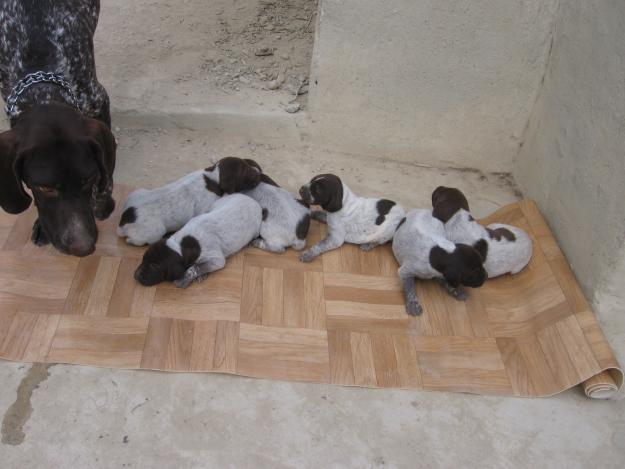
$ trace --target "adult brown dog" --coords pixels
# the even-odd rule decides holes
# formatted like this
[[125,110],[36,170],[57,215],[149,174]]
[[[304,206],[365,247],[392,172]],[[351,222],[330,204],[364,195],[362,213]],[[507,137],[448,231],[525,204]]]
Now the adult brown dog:
[[[99,1],[51,0],[0,0],[0,88],[12,129],[0,134],[0,206],[7,212],[16,214],[25,211],[34,199],[38,212],[38,218],[33,226],[32,241],[39,245],[51,243],[61,252],[84,257],[94,251],[98,235],[95,219],[106,219],[114,209],[114,201],[111,197],[116,150],[115,140],[110,130],[109,97],[97,80],[93,48],[93,38],[99,13]],[[32,198],[26,191],[24,185],[32,192]]]

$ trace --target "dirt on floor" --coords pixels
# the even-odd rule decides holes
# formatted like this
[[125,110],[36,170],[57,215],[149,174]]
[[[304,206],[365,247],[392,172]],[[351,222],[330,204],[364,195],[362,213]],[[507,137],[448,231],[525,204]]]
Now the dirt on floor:
[[289,105],[299,104],[302,109],[305,105],[317,14],[317,0],[154,0],[109,0],[103,3],[95,42],[97,64],[111,64],[98,69],[98,75],[110,94],[114,108],[147,112],[180,104],[182,112],[195,107],[251,110],[255,105],[264,110],[281,108],[289,112]]
[[202,68],[209,73],[217,86],[235,90],[242,86],[259,87],[270,89],[285,89],[295,96],[300,96],[306,92],[312,49],[312,45],[317,5],[317,0],[261,0],[236,7],[228,2],[216,12],[219,19],[218,37],[215,42],[216,48],[204,61]]

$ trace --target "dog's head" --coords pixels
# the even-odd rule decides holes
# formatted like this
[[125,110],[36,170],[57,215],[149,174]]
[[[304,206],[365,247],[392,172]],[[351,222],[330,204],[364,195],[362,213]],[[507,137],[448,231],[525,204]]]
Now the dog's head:
[[271,178],[266,174],[265,174],[260,166],[255,160],[249,159],[244,159],[245,162],[254,167],[257,168],[260,173],[260,182],[261,182],[272,185],[276,187],[280,186]]
[[259,165],[251,160],[255,164],[251,164],[247,161],[243,159],[235,157],[225,157],[218,162],[217,166],[219,170],[219,185],[222,191],[227,194],[253,189],[260,183],[261,177],[261,171]]
[[433,216],[445,223],[459,210],[462,209],[469,211],[469,205],[467,199],[459,189],[440,186],[433,191],[432,196]]
[[450,253],[439,247],[432,248],[430,255],[430,264],[443,275],[444,279],[453,287],[457,287],[461,285],[476,288],[481,287],[487,278],[487,273],[483,266],[484,258],[481,251],[486,249],[486,241],[480,240],[475,246],[471,246],[464,244],[456,244],[456,249]]
[[165,281],[174,281],[183,277],[186,271],[197,259],[200,253],[200,246],[197,240],[191,236],[185,236],[182,240],[180,245],[181,249],[181,254],[179,254],[167,245],[167,241],[164,239],[152,244],[145,252],[141,264],[136,270],[134,276],[138,282],[145,286],[150,286],[158,284]]
[[114,201],[111,196],[116,147],[114,137],[106,125],[94,119],[86,118],[71,107],[59,104],[38,105],[21,115],[12,129],[0,134],[0,206],[9,213],[19,213],[29,208],[32,198],[24,189],[24,184],[30,189],[37,208],[40,225],[48,239],[61,251],[72,255],[83,256],[93,252],[98,235],[95,220],[107,218],[114,209]]
[[325,211],[334,212],[341,210],[343,201],[343,184],[338,176],[331,174],[323,174],[314,177],[308,184],[301,187],[299,193],[305,203],[313,205],[320,205]]

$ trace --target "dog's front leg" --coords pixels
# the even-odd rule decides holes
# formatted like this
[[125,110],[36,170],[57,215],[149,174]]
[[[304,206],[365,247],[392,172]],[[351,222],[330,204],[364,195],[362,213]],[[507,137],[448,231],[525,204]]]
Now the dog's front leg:
[[422,315],[423,309],[418,298],[415,283],[415,276],[407,272],[401,266],[398,273],[402,281],[403,292],[405,299],[405,307],[407,314],[414,316]]
[[31,235],[31,239],[34,244],[38,246],[42,246],[46,245],[50,243],[50,241],[43,228],[38,218],[34,223],[32,229]]
[[194,282],[198,283],[206,279],[209,273],[222,269],[225,265],[225,258],[221,257],[215,257],[217,258],[212,258],[204,262],[189,267],[182,278],[174,281],[175,286],[179,288],[187,288]]
[[462,286],[454,287],[449,284],[445,279],[439,279],[440,284],[444,287],[449,294],[457,300],[464,301],[468,299],[468,294],[466,290]]
[[325,238],[302,253],[299,258],[301,262],[309,262],[324,252],[339,248],[344,242],[344,234],[333,229]]
[[327,223],[327,212],[326,212],[322,210],[312,210],[310,214],[312,219],[316,220],[323,223]]

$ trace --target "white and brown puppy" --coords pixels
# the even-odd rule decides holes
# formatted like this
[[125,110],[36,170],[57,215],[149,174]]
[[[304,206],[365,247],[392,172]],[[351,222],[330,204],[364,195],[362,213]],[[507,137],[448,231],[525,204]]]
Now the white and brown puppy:
[[135,272],[135,279],[146,287],[166,281],[173,281],[178,287],[186,288],[194,281],[202,281],[209,273],[223,268],[226,262],[226,258],[242,249],[258,236],[262,219],[262,209],[256,201],[242,194],[225,195],[214,203],[210,212],[198,216],[192,219],[180,230],[167,239],[163,239],[150,246],[145,253],[141,264]]
[[511,225],[495,223],[484,227],[475,220],[470,213],[468,201],[459,189],[440,186],[432,193],[433,216],[443,222],[447,238],[453,242],[473,245],[481,240],[485,241],[487,248],[484,253],[485,260],[484,265],[490,279],[508,273],[515,274],[521,271],[528,263],[532,257],[533,247],[530,237],[521,229]]
[[422,313],[422,307],[419,302],[415,286],[415,279],[440,279],[442,284],[453,297],[460,300],[467,299],[467,294],[461,286],[480,287],[487,277],[480,251],[486,248],[485,241],[478,241],[475,246],[453,243],[446,238],[444,226],[441,221],[433,217],[431,211],[426,209],[417,209],[409,212],[398,228],[393,239],[393,252],[400,265],[398,272],[402,282],[406,304],[406,312],[411,315],[418,315]]
[[304,203],[298,200],[288,191],[278,186],[270,177],[263,173],[261,168],[254,160],[247,159],[243,160],[260,171],[260,183],[252,189],[241,192],[259,203],[263,211],[263,219],[260,229],[260,236],[252,242],[252,246],[268,251],[279,253],[284,252],[289,246],[297,250],[302,250],[305,246],[310,223],[310,208]]
[[260,172],[239,158],[227,157],[205,170],[198,170],[162,187],[150,190],[139,189],[131,193],[125,203],[117,231],[118,236],[125,237],[128,244],[139,245],[155,243],[167,233],[178,230],[194,217],[207,212],[222,195],[250,189],[259,184]]
[[307,250],[299,257],[302,262],[310,262],[321,253],[338,248],[345,242],[356,244],[366,251],[391,240],[398,225],[405,215],[404,209],[393,201],[386,199],[357,197],[340,178],[332,174],[323,174],[314,177],[309,184],[302,186],[299,192],[305,203],[320,205],[323,211],[312,211],[312,217],[328,223],[328,236]]

